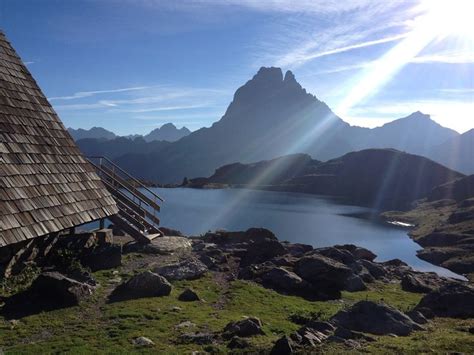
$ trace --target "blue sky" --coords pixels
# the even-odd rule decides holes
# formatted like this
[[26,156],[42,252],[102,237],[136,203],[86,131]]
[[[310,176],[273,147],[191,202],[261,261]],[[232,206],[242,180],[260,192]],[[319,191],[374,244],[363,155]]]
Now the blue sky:
[[207,0],[185,1],[137,0],[1,0],[0,5],[0,21],[3,29],[67,126],[86,128],[101,126],[120,134],[145,133],[169,121],[194,130],[211,124],[222,116],[236,89],[252,77],[261,66],[278,66],[294,72],[298,81],[309,91],[328,104],[334,111],[351,124],[373,127],[407,115],[418,110],[428,113],[439,123],[462,132],[474,127],[474,33],[468,17],[474,8],[472,0],[347,0]]

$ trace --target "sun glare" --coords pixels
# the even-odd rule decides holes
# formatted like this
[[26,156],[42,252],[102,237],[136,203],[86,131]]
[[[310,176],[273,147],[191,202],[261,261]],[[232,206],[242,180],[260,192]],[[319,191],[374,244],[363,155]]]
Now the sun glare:
[[462,39],[469,39],[474,40],[474,24],[473,20],[474,10],[474,0],[428,0],[422,5],[425,5],[427,9],[426,19],[429,24],[426,29],[438,34],[438,36],[456,36]]

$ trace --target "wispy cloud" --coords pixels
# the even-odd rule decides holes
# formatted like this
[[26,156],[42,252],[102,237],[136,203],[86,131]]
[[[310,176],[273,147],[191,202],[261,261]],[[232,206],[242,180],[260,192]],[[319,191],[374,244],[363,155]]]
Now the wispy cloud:
[[139,86],[137,87],[131,87],[115,89],[104,90],[86,91],[77,92],[71,95],[67,96],[62,96],[52,97],[48,98],[49,101],[60,100],[72,100],[85,98],[101,94],[118,93],[145,90],[151,88],[148,86]]
[[159,107],[155,107],[140,109],[125,110],[121,110],[121,112],[132,113],[143,113],[152,112],[173,111],[186,110],[195,109],[209,107],[210,107],[210,104],[203,103],[201,104],[187,105],[167,106]]
[[23,63],[27,66],[29,66],[35,63],[35,61],[26,61]]

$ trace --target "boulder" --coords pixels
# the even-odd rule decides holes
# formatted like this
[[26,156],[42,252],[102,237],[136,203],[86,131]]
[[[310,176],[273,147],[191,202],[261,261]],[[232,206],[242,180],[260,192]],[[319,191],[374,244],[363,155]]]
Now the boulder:
[[401,284],[403,290],[408,292],[421,293],[428,293],[436,290],[443,286],[452,283],[456,283],[456,281],[454,280],[443,278],[434,273],[408,273],[402,277]]
[[155,345],[155,343],[150,339],[146,337],[142,336],[135,338],[132,341],[133,344],[138,347],[150,347]]
[[356,264],[360,265],[366,269],[373,278],[378,280],[383,278],[387,275],[387,271],[383,265],[363,259],[359,260],[357,260]]
[[424,315],[420,312],[416,310],[413,310],[406,313],[411,319],[417,323],[422,325],[428,323],[428,321]]
[[130,299],[166,296],[170,294],[172,287],[165,277],[150,271],[146,271],[134,276],[126,282],[118,286],[112,293],[110,297],[110,301],[120,301]]
[[293,294],[298,294],[304,291],[305,286],[310,286],[296,274],[281,267],[275,267],[264,272],[261,276],[262,284],[267,287],[274,289],[281,292],[287,292]]
[[21,318],[25,316],[43,311],[47,311],[67,307],[75,306],[92,295],[95,289],[94,287],[87,283],[83,283],[66,276],[58,272],[44,272],[37,277],[26,291],[15,295],[5,300],[5,304],[2,310],[5,317],[9,319],[14,318]]
[[373,260],[378,256],[369,250],[362,247],[357,246],[350,244],[346,244],[344,245],[337,245],[336,248],[349,251],[352,254],[355,259],[359,259],[371,261],[375,261]]
[[208,333],[199,332],[195,333],[187,333],[183,334],[180,336],[180,340],[186,343],[191,343],[199,345],[205,345],[214,343],[215,339],[215,335],[211,333]]
[[467,284],[452,284],[444,286],[439,289],[424,296],[414,310],[418,310],[426,316],[432,316],[456,318],[470,318],[474,317],[474,287]]
[[351,252],[347,250],[340,248],[342,249],[335,247],[327,247],[323,248],[319,248],[314,250],[319,254],[327,257],[347,265],[352,263],[355,262],[355,259]]
[[181,237],[184,235],[178,230],[174,229],[161,226],[162,227],[159,227],[160,232],[165,236],[177,236]]
[[340,327],[355,331],[369,333],[378,335],[395,334],[401,336],[409,335],[413,330],[420,330],[424,329],[405,314],[385,304],[379,304],[369,301],[360,301],[347,310],[343,310],[339,312],[331,318],[331,322]]
[[245,349],[249,347],[250,347],[250,343],[245,339],[235,336],[230,340],[230,341],[227,346],[227,348],[232,349]]
[[362,279],[362,278],[357,275],[352,275],[345,279],[344,286],[344,290],[351,292],[354,292],[363,291],[367,289],[367,287]]
[[159,274],[165,277],[169,280],[192,280],[197,279],[204,275],[209,269],[199,260],[193,257],[176,263],[158,267],[153,269],[154,272]]
[[300,345],[304,346],[315,347],[325,341],[328,337],[327,335],[312,328],[307,326],[304,326],[297,331],[297,332],[301,337]]
[[120,245],[115,245],[106,245],[95,248],[90,252],[85,254],[81,259],[81,264],[91,269],[91,271],[95,271],[115,268],[122,265],[122,251]]
[[166,236],[160,237],[154,239],[149,243],[132,242],[128,243],[124,246],[124,253],[137,252],[148,254],[152,254],[167,255],[172,254],[178,252],[187,252],[191,251],[192,246],[191,242],[189,238],[177,236]]
[[179,295],[178,300],[185,302],[188,302],[199,301],[200,299],[196,292],[189,288],[187,288]]
[[273,355],[287,355],[292,354],[295,352],[296,346],[295,342],[289,337],[287,336],[283,336],[275,342],[275,343],[271,350],[270,354]]
[[263,335],[265,334],[262,328],[262,324],[259,318],[254,317],[250,317],[243,320],[234,322],[228,323],[224,329],[224,334],[228,337],[238,336],[241,337],[249,337],[259,335]]
[[316,253],[302,258],[297,263],[295,267],[296,274],[316,287],[317,287],[321,294],[321,296],[324,295],[329,299],[340,298],[340,291],[344,289],[346,279],[354,275],[350,268],[339,262]]

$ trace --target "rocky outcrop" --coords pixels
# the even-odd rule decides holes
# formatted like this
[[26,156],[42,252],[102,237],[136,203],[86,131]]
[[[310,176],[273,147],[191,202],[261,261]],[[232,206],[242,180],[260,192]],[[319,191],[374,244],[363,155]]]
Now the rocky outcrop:
[[441,277],[434,273],[416,273],[408,273],[402,277],[401,282],[401,286],[404,291],[412,292],[417,293],[427,293],[438,290],[440,288],[446,285],[458,283],[458,281]]
[[416,307],[416,309],[428,317],[436,316],[440,317],[463,318],[474,318],[474,289],[471,285],[463,284],[453,284],[451,285],[447,285],[424,296],[420,302]]

